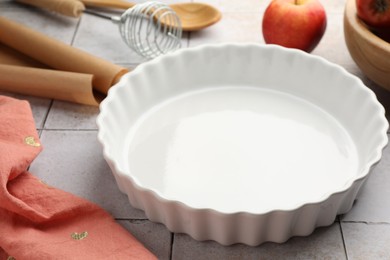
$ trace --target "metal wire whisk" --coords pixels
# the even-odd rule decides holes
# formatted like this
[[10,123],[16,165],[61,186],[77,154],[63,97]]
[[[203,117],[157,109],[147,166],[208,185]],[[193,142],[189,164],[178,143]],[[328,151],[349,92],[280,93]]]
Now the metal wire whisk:
[[98,13],[87,10],[85,12],[102,17],[110,19],[115,23],[119,25],[119,30],[123,40],[129,47],[142,56],[150,59],[177,49],[181,47],[182,28],[180,19],[174,11],[166,4],[154,1],[151,1],[140,4],[138,4],[127,10],[120,16],[115,16],[111,17]]

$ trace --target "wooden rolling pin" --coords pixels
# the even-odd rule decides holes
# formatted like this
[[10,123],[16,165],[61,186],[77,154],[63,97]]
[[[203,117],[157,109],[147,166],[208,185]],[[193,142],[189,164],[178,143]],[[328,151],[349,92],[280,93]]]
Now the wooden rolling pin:
[[94,87],[103,94],[107,94],[109,88],[118,81],[121,76],[127,72],[125,68],[90,54],[77,48],[75,48],[55,39],[34,30],[0,16],[0,42],[5,45],[17,51],[54,69],[73,72],[85,73],[94,75],[93,82]]
[[61,14],[72,17],[78,17],[82,14],[85,9],[85,7],[83,3],[77,0],[15,0],[18,2],[34,6]]

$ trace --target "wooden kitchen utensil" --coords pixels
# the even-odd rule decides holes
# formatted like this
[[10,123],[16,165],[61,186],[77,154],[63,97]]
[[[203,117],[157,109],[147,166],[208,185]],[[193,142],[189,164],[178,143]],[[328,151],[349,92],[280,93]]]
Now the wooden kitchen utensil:
[[77,0],[15,0],[18,2],[34,6],[45,9],[71,17],[79,17],[82,13],[84,9],[85,9],[84,4]]
[[[181,3],[173,4],[169,5],[177,14],[181,20],[182,30],[185,31],[195,31],[203,29],[218,22],[221,18],[221,14],[219,10],[210,5],[203,3],[187,2],[189,3]],[[80,0],[88,7],[105,7],[112,8],[127,9],[132,7],[136,4],[121,0]]]

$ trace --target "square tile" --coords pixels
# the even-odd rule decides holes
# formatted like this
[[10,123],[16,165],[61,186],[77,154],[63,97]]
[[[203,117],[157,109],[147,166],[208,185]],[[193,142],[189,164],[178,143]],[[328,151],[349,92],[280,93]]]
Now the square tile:
[[71,44],[73,38],[78,24],[79,20],[78,18],[68,17],[63,15],[40,9],[26,5],[18,4],[14,4],[13,8],[9,8],[4,10],[0,7],[0,15],[5,18],[18,23],[49,36],[68,44]]
[[345,4],[346,1],[344,0],[328,0],[326,1],[320,1],[321,3],[324,7],[327,14],[328,15],[334,13],[338,13],[340,14],[344,12]]
[[88,14],[83,14],[78,31],[75,37],[73,45],[74,46],[99,57],[115,63],[136,63],[144,60],[128,48],[121,38],[118,26],[111,21]]
[[97,140],[97,131],[53,131],[43,130],[41,137],[41,142],[44,148],[41,154],[35,159],[30,168],[30,172],[41,179],[47,184],[74,194],[91,201],[99,205],[110,213],[116,218],[120,218],[145,219],[144,213],[130,206],[127,196],[121,193],[111,172],[102,155],[102,149]]
[[342,217],[342,221],[353,221],[375,223],[390,223],[390,175],[388,174],[390,170],[390,148],[388,145],[384,150],[382,159],[370,175],[365,184],[361,189],[356,201],[351,211]]
[[0,13],[1,15],[4,11],[8,11],[6,10],[10,8],[15,8],[15,4],[16,5],[14,1],[10,0],[0,0]]
[[194,0],[194,2],[199,2],[208,4],[214,7],[219,10],[219,11],[224,13],[231,12],[237,13],[238,12],[257,12],[257,14],[263,12],[270,1],[268,0],[248,0],[244,1],[240,0],[228,0],[230,1],[223,0],[207,0],[209,1],[201,0]]
[[[130,64],[136,64],[147,61],[147,59],[139,55],[129,47],[126,44],[121,37],[118,25],[109,20],[91,15],[92,14],[84,14],[81,19],[80,25],[73,45],[85,51],[93,54],[99,57],[115,63]],[[187,47],[187,34],[183,34],[182,43],[182,47]]]
[[56,100],[53,103],[45,124],[45,129],[61,129],[96,130],[97,128],[96,122],[96,118],[99,112],[99,107],[95,106],[82,105]]
[[222,20],[215,24],[210,27],[203,30],[191,33],[190,38],[189,45],[190,47],[208,43],[231,42],[249,42],[264,43],[262,34],[261,25],[262,15],[255,13],[223,13]]
[[[244,1],[238,0],[231,0],[227,1],[221,0],[207,0],[209,1],[201,0],[194,0],[194,2],[204,2],[211,5],[215,7],[222,12],[255,12],[260,13],[265,11],[265,10],[271,2],[271,0],[248,0]],[[327,14],[334,13],[341,13],[344,11],[345,1],[335,0],[328,0],[326,1],[320,1],[324,8]]]
[[161,224],[151,222],[147,220],[118,220],[117,222],[120,224],[126,229],[135,237],[160,260],[169,260],[171,252],[171,240],[172,234]]
[[347,255],[349,260],[358,260],[373,259],[377,260],[384,259],[390,259],[390,225],[386,224],[375,224],[353,223],[342,223],[342,227],[345,243]]
[[344,40],[343,19],[343,14],[333,14],[328,14],[327,27],[324,35],[317,46],[313,51],[312,54],[317,55],[342,66],[349,66],[355,64],[348,51],[346,44]]
[[235,259],[341,259],[346,259],[342,239],[339,223],[336,223],[329,227],[319,228],[311,235],[307,237],[295,237],[282,244],[272,243],[266,243],[256,247],[251,247],[240,244],[229,246],[222,246],[217,243],[212,241],[202,242],[195,241],[187,235],[181,234],[175,234],[172,252],[172,259]]

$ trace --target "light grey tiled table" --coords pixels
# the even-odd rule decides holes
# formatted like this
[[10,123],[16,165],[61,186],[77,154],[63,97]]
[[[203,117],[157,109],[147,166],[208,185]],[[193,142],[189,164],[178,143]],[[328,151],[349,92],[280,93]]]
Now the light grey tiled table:
[[[251,247],[243,245],[223,246],[211,241],[199,242],[184,234],[172,234],[163,225],[149,222],[143,212],[130,207],[126,196],[119,191],[109,168],[103,158],[101,147],[97,140],[97,129],[95,121],[99,108],[2,92],[2,94],[28,100],[32,108],[37,127],[40,132],[44,150],[32,164],[29,170],[51,185],[63,189],[97,203],[109,212],[148,248],[161,259],[390,259],[390,148],[385,149],[382,161],[378,165],[362,190],[352,210],[347,214],[338,218],[332,226],[317,229],[313,234],[307,237],[296,237],[283,244],[267,243],[257,247]],[[0,15],[27,25],[50,36],[100,57],[129,68],[145,61],[129,50],[122,41],[115,25],[108,21],[85,14],[79,19],[69,18],[8,1],[0,0]],[[261,28],[262,14],[270,0],[211,0],[207,2],[219,8],[223,13],[223,18],[219,23],[202,31],[186,34],[183,38],[183,46],[188,47],[206,43],[225,42],[252,42],[263,43]],[[321,56],[344,67],[350,72],[361,78],[376,94],[386,109],[390,109],[390,93],[375,85],[361,73],[349,55],[343,37],[343,20],[344,0],[322,0],[328,14],[328,25],[325,35],[313,54]]]

